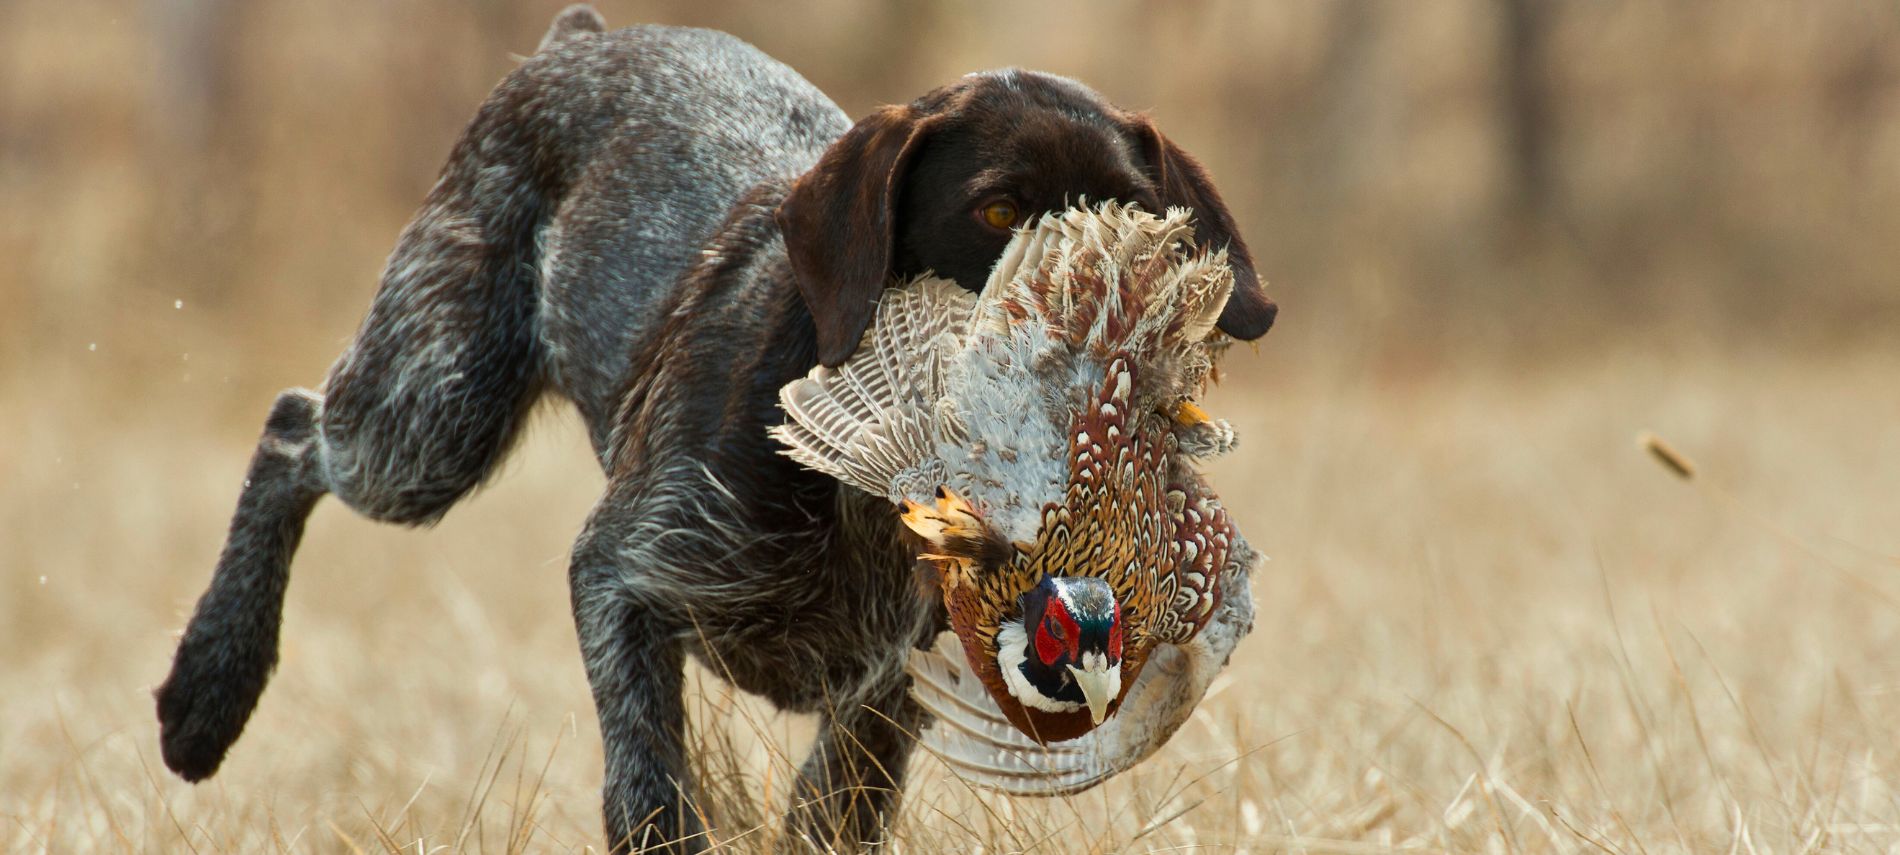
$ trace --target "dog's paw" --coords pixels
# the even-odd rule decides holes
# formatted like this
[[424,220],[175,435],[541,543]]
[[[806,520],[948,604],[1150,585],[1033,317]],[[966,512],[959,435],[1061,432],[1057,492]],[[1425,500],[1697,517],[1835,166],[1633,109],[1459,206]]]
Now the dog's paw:
[[154,691],[160,728],[161,753],[166,766],[187,781],[196,783],[216,774],[231,745],[238,739],[256,703],[269,668],[241,667],[225,659],[221,669],[216,651],[198,649],[187,637],[166,681]]

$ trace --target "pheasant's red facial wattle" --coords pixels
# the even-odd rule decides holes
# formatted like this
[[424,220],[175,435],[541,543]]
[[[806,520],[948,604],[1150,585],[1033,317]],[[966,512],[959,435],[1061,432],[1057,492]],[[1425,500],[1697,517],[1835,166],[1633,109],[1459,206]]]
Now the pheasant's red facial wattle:
[[1035,636],[1035,647],[1037,655],[1045,667],[1056,667],[1066,659],[1071,662],[1079,660],[1080,628],[1060,598],[1052,598],[1046,607],[1044,617]]

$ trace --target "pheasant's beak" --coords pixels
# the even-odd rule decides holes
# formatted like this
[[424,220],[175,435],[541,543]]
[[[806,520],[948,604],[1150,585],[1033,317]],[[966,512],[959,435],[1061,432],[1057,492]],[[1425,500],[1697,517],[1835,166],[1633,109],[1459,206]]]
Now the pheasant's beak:
[[1092,667],[1080,668],[1073,665],[1067,666],[1084,695],[1094,724],[1099,726],[1108,715],[1108,707],[1120,693],[1120,669],[1106,664],[1105,658],[1089,657],[1096,660],[1088,664]]

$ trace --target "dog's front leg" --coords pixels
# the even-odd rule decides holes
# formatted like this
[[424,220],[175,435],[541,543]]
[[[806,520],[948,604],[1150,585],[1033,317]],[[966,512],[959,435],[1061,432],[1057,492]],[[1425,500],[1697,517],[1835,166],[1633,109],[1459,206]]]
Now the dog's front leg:
[[699,852],[708,846],[699,819],[690,802],[692,790],[684,743],[686,719],[682,698],[683,654],[676,636],[662,620],[628,594],[611,550],[596,548],[591,529],[576,548],[570,570],[571,595],[585,667],[595,701],[605,753],[603,804],[606,833],[611,852]]
[[901,795],[907,763],[915,743],[915,734],[926,724],[926,715],[908,693],[908,679],[899,671],[890,679],[890,689],[871,701],[840,702],[826,713],[813,748],[802,769],[787,819],[787,830],[781,850],[792,852],[852,851],[876,845],[883,839]]

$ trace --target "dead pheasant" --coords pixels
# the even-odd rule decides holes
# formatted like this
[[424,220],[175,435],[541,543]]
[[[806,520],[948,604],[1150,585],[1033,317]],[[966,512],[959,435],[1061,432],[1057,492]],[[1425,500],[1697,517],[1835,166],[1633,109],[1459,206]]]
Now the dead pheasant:
[[780,392],[789,421],[774,432],[800,463],[892,502],[918,540],[918,559],[931,571],[962,653],[918,651],[913,657],[914,694],[941,722],[925,737],[937,754],[983,784],[1019,792],[1066,792],[1085,788],[1149,755],[1185,720],[1252,621],[1246,575],[1254,557],[1191,462],[1232,448],[1233,430],[1197,406],[1225,340],[1214,328],[1233,284],[1224,251],[1195,251],[1188,212],[1176,208],[1159,217],[1113,203],[1049,215],[1014,236],[979,296],[931,277],[885,292],[865,341],[852,359],[836,369],[819,368]]

